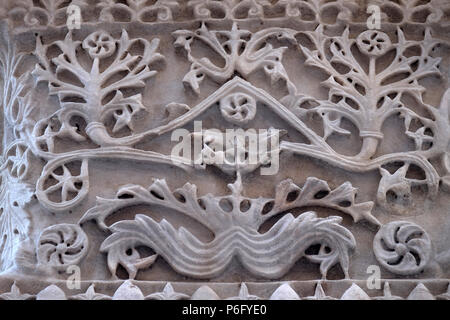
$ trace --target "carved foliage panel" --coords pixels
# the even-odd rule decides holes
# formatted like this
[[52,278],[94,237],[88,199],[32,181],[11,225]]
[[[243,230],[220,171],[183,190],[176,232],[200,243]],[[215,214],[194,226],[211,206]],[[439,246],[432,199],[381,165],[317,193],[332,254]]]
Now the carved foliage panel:
[[[419,277],[428,278],[448,277],[449,239],[444,236],[449,229],[450,149],[448,70],[450,64],[448,43],[442,32],[445,5],[401,3],[380,8],[403,13],[399,23],[387,22],[379,29],[368,29],[353,16],[359,7],[352,2],[290,1],[210,1],[155,1],[98,2],[93,13],[85,13],[90,1],[71,1],[89,17],[79,29],[64,31],[60,21],[68,2],[33,1],[32,6],[11,8],[4,17],[0,63],[4,130],[0,202],[1,270],[7,272],[28,272],[57,279],[71,265],[81,266],[84,280],[125,278],[145,280],[216,279],[233,282],[238,274],[250,280],[363,279],[366,269],[360,266],[379,265],[385,278]],[[164,290],[146,297],[151,299],[188,298],[168,285]],[[98,294],[91,288],[73,298],[112,298]],[[329,24],[329,8],[340,8],[335,22]],[[432,8],[432,13],[422,22],[419,11]],[[242,299],[251,297],[244,283],[239,294]],[[342,297],[361,294],[353,285]],[[279,295],[298,294],[281,285]],[[122,18],[137,24],[140,30],[120,23]],[[13,286],[10,295],[21,296],[19,289]],[[54,35],[45,26],[61,27]],[[313,272],[304,270],[309,264],[318,266]],[[410,23],[420,25],[419,31],[410,30]],[[325,297],[323,290],[317,289],[315,296]],[[227,135],[231,129],[239,133],[231,138]],[[104,22],[96,27],[94,15]],[[391,295],[388,286],[383,297]],[[171,21],[164,28],[157,24]],[[253,23],[261,17],[265,23]]]

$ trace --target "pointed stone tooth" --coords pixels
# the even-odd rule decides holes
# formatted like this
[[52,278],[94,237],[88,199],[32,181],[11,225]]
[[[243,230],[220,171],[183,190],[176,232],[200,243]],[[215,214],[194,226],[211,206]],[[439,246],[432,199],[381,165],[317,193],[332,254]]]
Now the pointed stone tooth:
[[434,296],[430,293],[428,289],[422,284],[424,283],[419,283],[411,292],[407,298],[407,300],[435,300]]
[[341,300],[371,300],[371,298],[357,285],[353,283],[351,287],[345,291],[341,298]]
[[270,300],[300,300],[299,296],[292,288],[288,283],[284,283],[274,291],[270,298]]
[[112,299],[115,300],[144,300],[144,296],[140,289],[129,280],[127,280],[118,288],[114,294]]
[[169,294],[175,293],[174,292],[174,290],[172,284],[169,282],[168,281],[163,289],[163,292]]
[[337,300],[337,299],[331,296],[327,296],[324,291],[322,287],[321,282],[316,283],[315,292],[313,296],[309,296],[303,299],[308,300]]
[[440,300],[450,300],[450,282],[447,287],[447,289],[446,293],[442,294],[437,297]]
[[240,296],[245,297],[249,295],[249,292],[247,287],[245,283],[243,281],[240,286],[239,295]]
[[57,286],[53,284],[40,291],[37,295],[35,300],[67,300],[66,296],[63,290],[61,289]]
[[206,286],[202,286],[194,292],[195,293],[191,296],[191,300],[220,300],[220,298],[210,287],[205,285]]

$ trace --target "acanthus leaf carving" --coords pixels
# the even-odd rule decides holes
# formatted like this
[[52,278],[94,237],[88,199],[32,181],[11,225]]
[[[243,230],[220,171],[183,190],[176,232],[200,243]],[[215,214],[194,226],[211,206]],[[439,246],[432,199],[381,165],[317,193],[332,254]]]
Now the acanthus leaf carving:
[[324,291],[320,282],[318,282],[316,286],[314,296],[310,296],[305,298],[305,300],[337,300],[336,298],[326,295]]
[[6,168],[8,171],[10,177],[20,180],[24,180],[27,176],[29,171],[31,152],[25,142],[20,140],[18,140],[8,147],[5,154],[5,161],[0,169]]
[[383,291],[383,296],[375,297],[374,300],[403,300],[401,297],[393,295],[392,294],[389,282],[386,281],[384,284]]
[[0,99],[3,107],[3,111],[6,122],[11,126],[15,138],[19,139],[23,137],[19,133],[25,129],[33,126],[34,122],[31,118],[36,108],[32,101],[33,92],[29,90],[30,84],[30,78],[28,73],[24,73],[17,75],[18,71],[26,56],[23,52],[17,52],[12,40],[7,36],[2,36],[0,47],[0,81],[2,88],[0,91]]
[[116,290],[112,298],[112,300],[144,300],[144,296],[142,292],[139,287],[129,280],[127,280]]
[[[93,18],[109,23],[137,22],[145,24],[151,24],[180,21],[189,21],[193,19],[210,20],[239,20],[262,19],[269,20],[294,18],[304,23],[335,26],[342,23],[361,24],[361,19],[365,21],[361,3],[355,0],[191,0],[187,1],[173,0],[123,0],[102,0],[96,1],[96,8],[100,9],[99,15],[96,14],[98,10],[89,10],[89,1],[85,0],[21,0],[6,4],[0,10],[0,17],[7,19],[9,23],[15,27],[23,27],[60,26],[67,20],[67,8],[73,5],[80,7],[80,13],[91,22]],[[379,9],[381,24],[386,25],[395,25],[408,23],[412,25],[441,24],[445,26],[448,22],[446,14],[449,7],[445,0],[415,1],[396,1],[372,0],[366,7],[376,5]],[[370,18],[369,11],[365,18]]]

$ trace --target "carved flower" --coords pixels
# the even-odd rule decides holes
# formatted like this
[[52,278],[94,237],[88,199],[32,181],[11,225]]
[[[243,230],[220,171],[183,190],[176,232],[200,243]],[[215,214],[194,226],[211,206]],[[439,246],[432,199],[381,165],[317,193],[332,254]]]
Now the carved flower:
[[256,113],[256,103],[255,99],[246,94],[240,93],[235,93],[225,97],[220,100],[220,109],[223,117],[228,121],[235,124],[240,125],[247,123],[255,117]]
[[76,295],[71,297],[71,299],[76,300],[111,300],[111,298],[110,296],[95,292],[94,286],[96,285],[92,284],[91,284],[85,293]]
[[78,264],[87,252],[88,244],[88,238],[80,226],[72,224],[58,224],[45,229],[40,236],[39,241],[39,246],[37,252],[38,260],[40,264],[51,266],[60,269],[66,268],[69,265],[73,265]]
[[115,49],[115,41],[110,35],[103,31],[98,31],[91,34],[84,40],[82,45],[84,49],[88,51],[89,54],[92,59],[99,58],[105,58],[110,56],[114,53]]
[[25,178],[28,172],[29,160],[30,153],[28,148],[25,143],[20,141],[15,143],[9,147],[6,153],[6,166],[10,175],[15,178],[21,180]]
[[380,56],[387,52],[387,50],[391,47],[391,43],[390,39],[386,33],[375,30],[368,30],[359,35],[356,40],[356,43],[359,49],[365,54],[372,56]]

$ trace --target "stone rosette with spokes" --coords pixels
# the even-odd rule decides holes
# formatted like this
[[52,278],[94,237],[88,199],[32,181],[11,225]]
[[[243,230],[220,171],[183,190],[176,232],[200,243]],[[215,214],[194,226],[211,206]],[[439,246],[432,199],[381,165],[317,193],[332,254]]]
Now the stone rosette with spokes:
[[[3,113],[0,200],[0,281],[13,283],[9,292],[0,293],[0,299],[197,299],[201,298],[260,299],[448,299],[450,252],[448,223],[450,180],[450,117],[448,17],[449,5],[438,0],[404,2],[379,1],[381,28],[369,29],[361,14],[367,10],[361,2],[340,0],[272,1],[261,0],[111,1],[78,0],[74,1],[6,1],[0,12],[0,101]],[[254,150],[245,139],[235,139],[225,150],[218,148],[228,129],[245,134],[252,128],[268,134],[254,136],[268,148]],[[203,143],[188,156],[171,154],[177,143],[174,132],[185,132],[187,137]],[[60,286],[68,267],[79,267],[83,289],[71,294]],[[368,266],[379,266],[384,288],[369,294],[363,288]],[[67,28],[67,8],[74,4],[82,15],[80,29]],[[24,287],[23,278],[30,279],[35,292]],[[270,167],[277,169],[267,176],[261,173]],[[202,131],[192,131],[200,120]],[[242,282],[233,282],[237,272]],[[212,281],[201,285],[198,279]],[[235,291],[225,291],[226,284]]]

